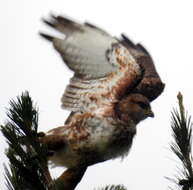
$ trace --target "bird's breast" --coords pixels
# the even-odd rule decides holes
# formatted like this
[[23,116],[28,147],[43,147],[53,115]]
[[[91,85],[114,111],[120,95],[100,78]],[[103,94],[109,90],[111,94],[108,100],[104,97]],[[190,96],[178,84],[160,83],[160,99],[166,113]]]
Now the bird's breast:
[[60,129],[63,134],[65,138],[66,146],[62,149],[56,152],[55,156],[52,157],[52,162],[57,165],[69,167],[74,167],[78,165],[91,165],[111,159],[124,156],[128,153],[131,146],[133,138],[135,134],[135,125],[132,123],[124,124],[112,117],[102,117],[91,115],[78,116],[77,114],[76,119],[76,123],[73,123],[73,120],[70,121],[67,126]]
[[86,139],[76,144],[77,151],[81,154],[82,152],[86,152],[86,154],[89,158],[89,155],[93,160],[93,156],[97,157],[96,158],[96,162],[98,162],[124,156],[128,153],[130,148],[132,144],[133,138],[135,134],[135,126],[131,123],[126,124],[128,125],[116,121],[115,118],[108,117],[106,118],[99,118],[95,117],[90,120],[87,120],[87,125],[85,125],[87,133],[88,134]]

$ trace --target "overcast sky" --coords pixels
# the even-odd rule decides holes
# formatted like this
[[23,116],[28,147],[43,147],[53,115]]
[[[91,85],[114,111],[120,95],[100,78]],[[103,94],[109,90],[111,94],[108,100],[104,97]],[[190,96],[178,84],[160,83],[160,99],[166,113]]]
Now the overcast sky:
[[[171,139],[170,126],[171,109],[177,105],[176,95],[180,90],[184,96],[184,101],[189,113],[193,113],[193,89],[192,85],[193,71],[193,2],[190,0],[148,0],[144,1],[136,0],[131,1],[127,0],[118,1],[90,0],[79,1],[73,0],[35,0],[27,1],[23,0],[17,1],[6,0],[1,2],[0,11],[0,62],[1,66],[0,73],[0,123],[2,124],[6,121],[5,109],[8,105],[8,101],[27,89],[39,108],[40,112],[39,131],[46,131],[54,127],[62,125],[69,113],[60,108],[60,98],[72,73],[64,66],[61,59],[49,43],[41,39],[38,35],[38,31],[51,31],[51,29],[44,26],[41,21],[41,17],[46,17],[51,13],[67,15],[80,21],[89,21],[105,29],[114,36],[118,36],[123,32],[127,34],[135,43],[140,42],[146,47],[153,57],[156,67],[162,79],[167,84],[164,93],[156,100],[152,104],[152,108],[155,114],[155,118],[140,123],[137,128],[138,133],[134,141],[132,149],[128,157],[123,160],[119,159],[98,164],[89,168],[76,190],[90,190],[97,187],[109,184],[123,184],[130,190],[148,189],[165,190],[170,183],[163,177],[167,176],[171,177],[175,173],[176,167],[176,163],[172,154],[169,150],[169,143]],[[3,173],[3,162],[8,163],[4,154],[6,144],[4,139],[1,135],[0,150],[0,189],[5,189]],[[62,171],[62,169],[57,168],[51,171],[54,177],[58,176]]]

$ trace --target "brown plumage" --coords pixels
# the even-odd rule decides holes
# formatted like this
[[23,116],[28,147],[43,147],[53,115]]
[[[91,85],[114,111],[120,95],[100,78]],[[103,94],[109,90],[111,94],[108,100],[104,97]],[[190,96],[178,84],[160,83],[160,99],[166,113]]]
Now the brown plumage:
[[59,127],[51,130],[47,132],[45,137],[41,138],[41,142],[47,144],[49,150],[54,151],[54,155],[49,158],[55,165],[61,166],[65,166],[69,168],[77,167],[78,165],[82,166],[86,166],[101,162],[121,156],[123,157],[127,154],[132,143],[133,138],[136,132],[136,125],[141,121],[148,117],[154,117],[153,113],[151,110],[149,102],[147,98],[142,95],[138,94],[131,94],[125,98],[123,98],[120,102],[116,103],[112,107],[97,113],[90,113],[86,112],[82,113],[78,112],[73,114],[69,119],[68,123],[64,126]]
[[134,137],[136,133],[136,125],[145,118],[154,116],[150,106],[150,102],[156,99],[162,93],[164,86],[156,70],[151,57],[145,48],[140,44],[136,45],[123,34],[120,40],[113,37],[105,31],[88,23],[80,24],[66,18],[60,16],[56,17],[52,15],[50,21],[44,20],[45,23],[67,36],[62,39],[41,33],[41,36],[53,43],[55,49],[58,51],[65,63],[74,73],[62,97],[62,108],[72,111],[65,123],[65,125],[48,131],[44,136],[40,138],[41,142],[47,144],[49,149],[53,154],[49,157],[52,164],[62,166],[69,168],[83,168],[101,162],[119,157],[123,157],[128,154]]

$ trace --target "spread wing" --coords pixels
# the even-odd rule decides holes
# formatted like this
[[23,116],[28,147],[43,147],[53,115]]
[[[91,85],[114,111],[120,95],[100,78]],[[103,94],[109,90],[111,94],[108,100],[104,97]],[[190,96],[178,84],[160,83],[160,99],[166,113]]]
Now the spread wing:
[[145,96],[151,101],[155,100],[163,91],[165,86],[156,70],[154,63],[148,51],[140,44],[135,44],[131,41],[129,39],[126,35],[122,34],[122,38],[120,41],[130,52],[135,58],[136,62],[144,69],[144,74],[143,78],[133,91],[133,93],[139,93],[144,95]]
[[70,82],[65,91],[62,98],[62,104],[63,108],[73,111],[93,111],[99,108],[100,106],[110,104],[121,98],[128,89],[130,90],[141,78],[142,72],[140,67],[135,58],[127,48],[105,31],[89,23],[79,24],[67,18],[59,16],[52,16],[51,21],[44,20],[45,23],[62,33],[65,34],[65,38],[57,38],[46,34],[40,33],[43,37],[52,42],[55,48],[60,54],[67,66],[74,72],[74,76],[71,78]]

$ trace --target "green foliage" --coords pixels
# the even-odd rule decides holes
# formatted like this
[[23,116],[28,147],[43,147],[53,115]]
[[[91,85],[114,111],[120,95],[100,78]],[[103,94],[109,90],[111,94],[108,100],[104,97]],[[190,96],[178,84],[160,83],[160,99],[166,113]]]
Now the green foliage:
[[[9,147],[6,152],[6,154],[9,160],[9,170],[5,165],[5,173],[6,185],[8,190],[46,190],[63,189],[63,183],[61,184],[58,182],[51,179],[48,168],[47,155],[48,151],[46,146],[39,143],[38,138],[38,113],[37,109],[33,104],[28,92],[24,92],[22,95],[17,97],[16,101],[14,100],[10,101],[10,107],[7,111],[8,120],[4,126],[1,126],[1,130],[3,134],[7,140]],[[122,185],[115,186],[113,185],[102,188],[102,190],[126,190]]]
[[32,101],[30,97],[28,92],[24,92],[19,98],[18,96],[16,101],[10,101],[10,107],[7,112],[8,120],[4,126],[1,126],[1,130],[3,134],[7,140],[9,147],[6,153],[10,163],[9,165],[10,169],[5,166],[5,176],[7,181],[6,185],[9,190],[27,190],[40,189],[42,190],[51,189],[52,184],[47,165],[47,148],[43,145],[38,142],[38,137],[37,133],[38,125],[38,112]]
[[[48,167],[47,155],[48,151],[46,146],[39,143],[37,129],[38,131],[38,112],[31,99],[28,92],[24,92],[21,96],[17,97],[16,101],[10,101],[10,107],[7,111],[8,120],[4,126],[1,126],[1,130],[6,139],[9,146],[6,152],[6,154],[9,160],[9,170],[5,165],[5,173],[6,185],[8,190],[46,190],[63,189],[58,185],[56,186],[50,176]],[[178,173],[173,179],[169,179],[176,183],[176,189],[185,190],[192,190],[193,188],[192,146],[192,125],[191,118],[185,111],[183,104],[183,97],[179,92],[178,96],[179,110],[174,109],[172,113],[172,120],[171,124],[173,140],[170,146],[171,150],[177,157],[180,161],[182,167],[178,166]],[[101,190],[127,190],[123,185],[109,185],[105,187],[99,189]]]
[[171,124],[173,136],[174,141],[172,142],[170,147],[174,154],[177,156],[181,163],[181,167],[178,167],[178,174],[175,179],[172,179],[176,184],[178,189],[187,190],[192,190],[193,188],[193,180],[192,159],[192,126],[191,117],[186,113],[185,112],[183,104],[183,98],[181,94],[179,93],[178,95],[179,111],[175,109],[173,110],[172,115],[172,122]]

